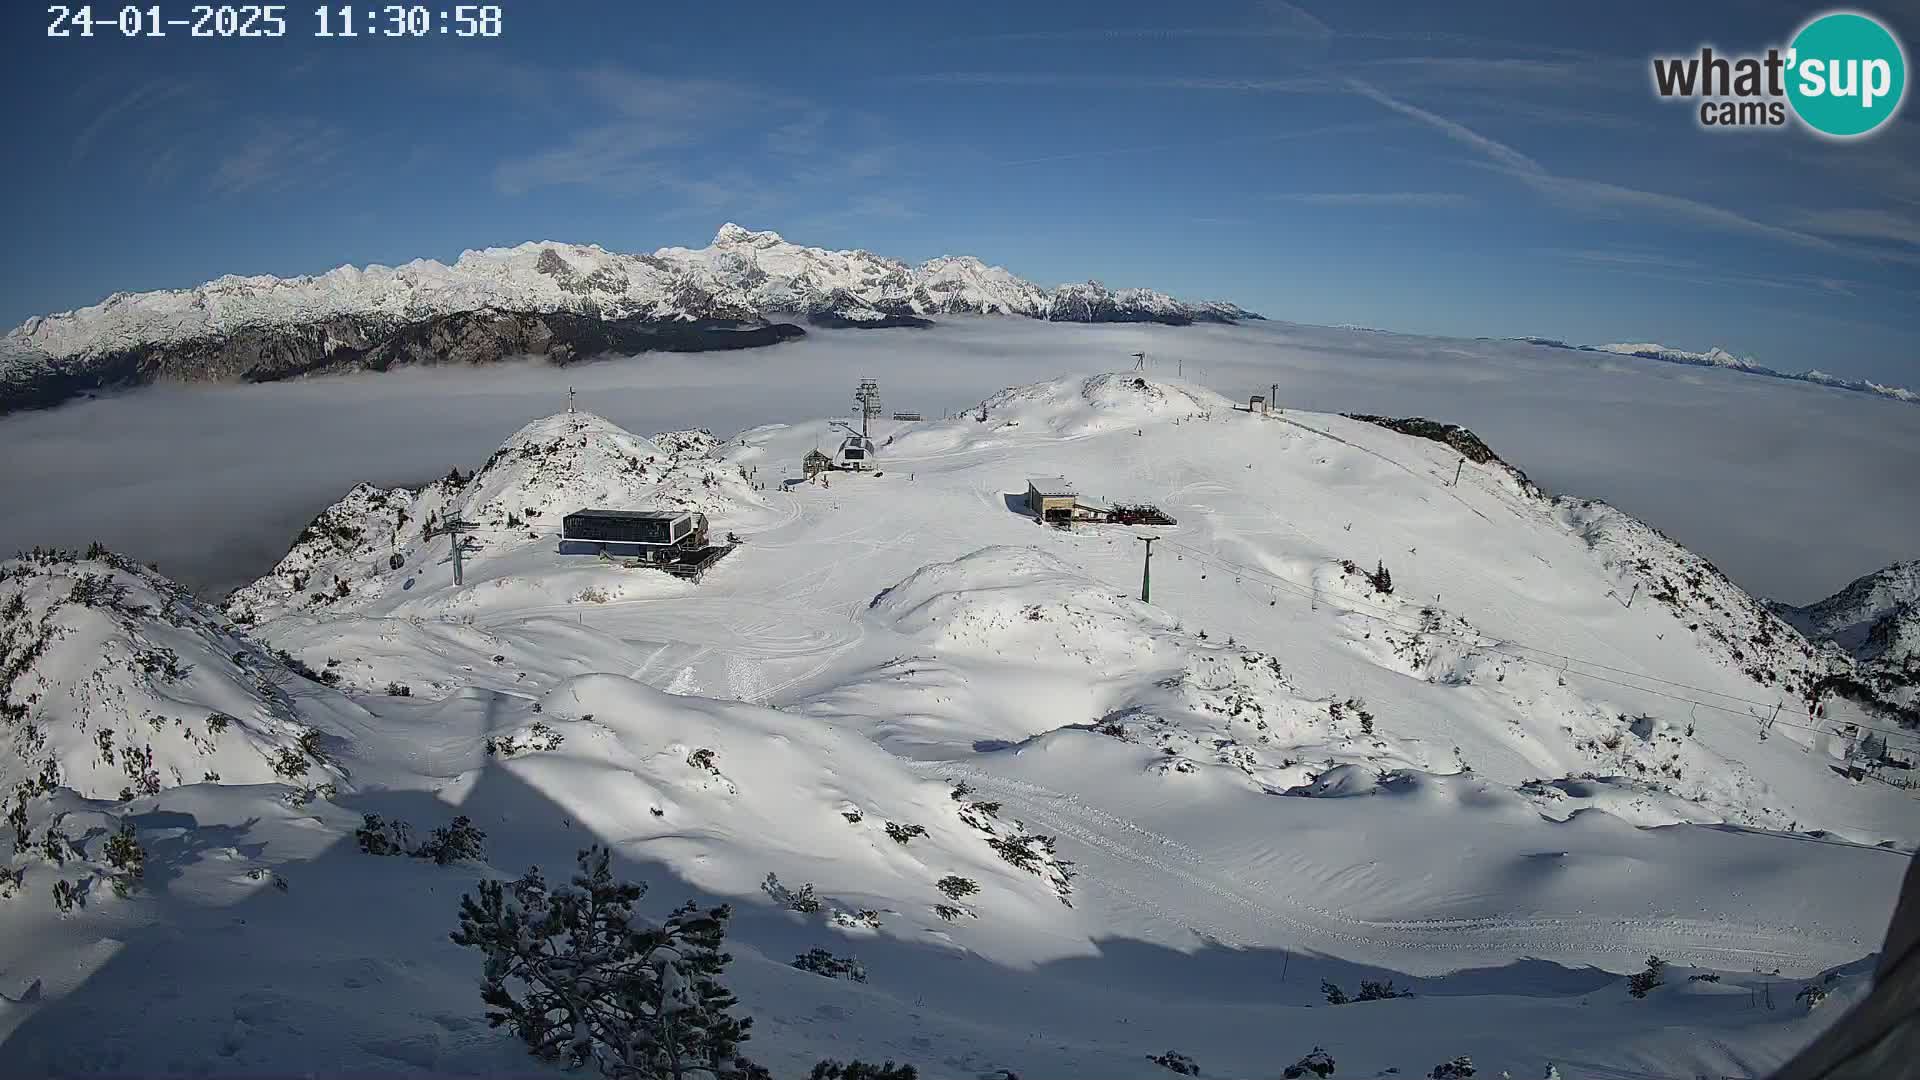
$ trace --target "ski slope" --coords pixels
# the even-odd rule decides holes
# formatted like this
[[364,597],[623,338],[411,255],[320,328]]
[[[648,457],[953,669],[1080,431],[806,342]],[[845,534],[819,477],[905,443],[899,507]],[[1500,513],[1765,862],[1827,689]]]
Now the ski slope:
[[[119,805],[64,788],[28,800],[33,835],[56,823],[81,849],[65,866],[17,853],[27,888],[0,906],[0,1049],[35,1072],[495,1072],[530,1068],[517,1046],[479,1021],[478,959],[447,943],[458,897],[479,875],[562,870],[589,840],[610,843],[656,914],[692,895],[736,904],[728,981],[758,1023],[745,1051],[780,1076],[802,1075],[818,1057],[912,1060],[926,1076],[1164,1076],[1148,1056],[1178,1049],[1213,1076],[1266,1076],[1323,1045],[1346,1075],[1411,1075],[1466,1053],[1486,1075],[1627,1077],[1762,1076],[1859,995],[1920,827],[1920,800],[1837,774],[1843,742],[1807,717],[1797,691],[1835,662],[1683,549],[1610,507],[1542,497],[1506,466],[1339,415],[1250,416],[1204,388],[1111,372],[1009,389],[956,418],[875,426],[879,470],[799,482],[801,456],[842,437],[832,420],[643,438],[587,413],[534,419],[477,471],[413,491],[358,488],[317,520],[274,571],[204,617],[332,678],[290,698],[322,740],[332,794],[282,783],[184,783]],[[698,509],[743,543],[697,584],[555,549],[557,517],[584,504]],[[367,811],[431,827],[464,813],[489,833],[486,866],[361,855],[351,834]],[[1042,527],[1020,505],[1026,476],[1065,475],[1094,501],[1157,504],[1179,525]],[[53,878],[107,880],[100,842],[119,819],[134,821],[150,860],[144,887],[125,900],[96,884],[84,908],[61,914],[46,899]],[[794,971],[788,959],[815,945],[860,958],[870,978],[859,984]],[[1322,979],[1355,993],[1360,979],[1392,979],[1418,996],[1328,1007]],[[459,589],[435,521],[475,521]],[[1636,1001],[1623,986],[1651,952],[1672,963],[1665,986]],[[821,912],[783,910],[762,885],[815,883]],[[1138,599],[1144,534],[1156,535],[1150,604]],[[952,902],[934,884],[950,874],[980,887]],[[1794,993],[1811,982],[1833,993],[1812,1011]],[[1754,713],[1785,702],[1764,740]]]

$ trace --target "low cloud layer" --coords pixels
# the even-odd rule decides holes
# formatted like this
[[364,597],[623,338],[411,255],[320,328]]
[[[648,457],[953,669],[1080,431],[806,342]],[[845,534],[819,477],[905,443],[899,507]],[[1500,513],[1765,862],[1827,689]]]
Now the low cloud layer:
[[1648,361],[1499,342],[1471,342],[1275,324],[1247,327],[1065,326],[983,318],[950,322],[928,331],[817,331],[798,344],[738,353],[642,356],[562,369],[536,364],[324,378],[267,386],[160,388],[0,420],[0,552],[39,545],[80,546],[97,539],[160,568],[205,594],[220,594],[265,572],[309,518],[356,483],[412,484],[479,463],[526,420],[564,409],[569,384],[586,407],[638,432],[705,426],[722,435],[763,423],[846,413],[858,378],[878,378],[886,407],[934,415],[963,408],[1010,384],[1132,365],[1128,353],[1145,350],[1156,374],[1183,373],[1234,398],[1278,384],[1281,405],[1316,410],[1422,415],[1473,427],[1501,454],[1555,492],[1608,499],[1704,554],[1749,590],[1798,603],[1820,598],[1860,574],[1920,553],[1920,408],[1819,387]]

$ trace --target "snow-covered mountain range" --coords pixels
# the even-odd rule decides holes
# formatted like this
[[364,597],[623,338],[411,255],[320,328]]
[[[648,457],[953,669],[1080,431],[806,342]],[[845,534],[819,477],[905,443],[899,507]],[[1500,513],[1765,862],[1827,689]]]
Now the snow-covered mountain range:
[[1528,337],[1519,339],[1538,345],[1582,351],[1611,353],[1692,366],[1715,367],[1784,380],[1806,382],[1834,388],[1866,393],[1910,403],[1920,403],[1920,393],[1908,388],[1886,385],[1863,379],[1847,379],[1816,369],[1795,373],[1785,372],[1766,366],[1717,346],[1703,352],[1685,350],[1654,343],[1614,343],[1598,345],[1575,345],[1551,338]]
[[1082,322],[1226,323],[1261,316],[1224,302],[1187,303],[1145,288],[1109,289],[1095,281],[1047,289],[969,256],[946,256],[913,266],[864,251],[834,251],[794,244],[773,233],[726,224],[705,249],[670,247],[648,254],[613,253],[597,246],[543,242],[465,252],[451,266],[427,259],[396,266],[341,267],[320,275],[289,278],[227,276],[191,289],[117,295],[80,310],[29,319],[0,340],[0,412],[49,405],[85,391],[168,379],[264,381],[320,371],[373,369],[412,363],[481,363],[535,354],[562,363],[604,353],[731,348],[769,344],[802,332],[775,319],[798,316],[828,326],[915,326],[932,316],[971,314]]

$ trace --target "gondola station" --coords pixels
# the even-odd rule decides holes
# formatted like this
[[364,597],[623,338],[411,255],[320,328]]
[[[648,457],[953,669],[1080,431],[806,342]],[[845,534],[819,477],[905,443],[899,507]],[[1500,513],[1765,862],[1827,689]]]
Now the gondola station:
[[628,556],[630,566],[657,568],[679,577],[697,580],[710,566],[731,551],[734,544],[713,545],[709,543],[708,520],[704,513],[689,511],[583,509],[565,516],[559,550],[563,554],[592,554],[610,558]]

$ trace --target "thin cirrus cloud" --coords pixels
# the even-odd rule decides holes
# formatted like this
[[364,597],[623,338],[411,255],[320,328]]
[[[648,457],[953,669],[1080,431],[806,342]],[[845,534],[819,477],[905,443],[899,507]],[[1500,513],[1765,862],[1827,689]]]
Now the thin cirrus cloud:
[[1368,122],[1344,122],[1306,128],[1231,136],[1208,140],[1123,146],[1110,146],[1038,156],[994,161],[995,167],[1023,166],[1141,154],[1193,150],[1208,147],[1276,142],[1379,130],[1380,125]]
[[1065,29],[1016,31],[951,38],[955,42],[1034,42],[1069,41],[1085,43],[1143,41],[1218,40],[1239,41],[1262,40],[1301,40],[1319,42],[1338,40],[1416,44],[1454,48],[1471,48],[1510,53],[1527,53],[1581,60],[1609,60],[1618,59],[1586,49],[1444,31],[1354,31],[1325,28],[1317,30],[1305,25],[1210,25],[1129,27],[1090,26]]
[[1691,260],[1664,253],[1609,249],[1548,249],[1541,250],[1540,254],[1605,272],[1735,289],[1758,287],[1789,291],[1804,295],[1814,290],[1840,295],[1857,296],[1866,286],[1857,281],[1816,275],[1773,275],[1726,273]]
[[915,74],[901,77],[907,82],[972,86],[1051,87],[1105,90],[1142,90],[1165,89],[1300,94],[1333,94],[1339,91],[1323,79],[1307,76],[1276,79],[1123,75],[1089,75],[1054,72],[953,71]]
[[1356,93],[1402,115],[1426,125],[1487,158],[1496,170],[1518,179],[1549,200],[1572,209],[1589,210],[1599,207],[1643,212],[1656,216],[1683,220],[1722,231],[1755,235],[1805,247],[1859,255],[1825,238],[1806,231],[1763,222],[1731,210],[1688,198],[1590,179],[1555,174],[1533,158],[1508,145],[1443,116],[1400,99],[1367,82],[1350,78],[1346,84]]
[[1473,199],[1461,193],[1430,191],[1391,191],[1387,192],[1329,192],[1277,193],[1271,196],[1275,200],[1317,207],[1357,207],[1362,208],[1407,207],[1443,209],[1465,208],[1475,204]]
[[279,190],[296,183],[308,181],[339,157],[346,140],[344,133],[336,128],[297,123],[293,125],[274,127],[263,124],[242,142],[219,155],[208,178],[208,186],[214,192],[224,194],[243,194],[261,190]]
[[1903,244],[1920,248],[1920,219],[1891,211],[1859,208],[1835,208],[1802,212],[1794,217],[1795,224],[1806,231],[1831,236],[1847,237]]
[[721,137],[752,136],[771,152],[793,160],[817,159],[825,150],[826,113],[803,99],[739,82],[708,78],[670,78],[603,66],[573,76],[563,88],[525,79],[510,79],[505,92],[539,105],[568,90],[593,106],[598,120],[567,133],[550,145],[510,156],[494,164],[493,180],[502,194],[519,195],[550,187],[581,187],[618,195],[665,194],[681,199],[683,207],[665,213],[696,213],[726,205],[740,212],[767,209],[780,201],[769,183],[741,168],[703,168],[693,163],[699,150]]
[[114,126],[120,118],[143,108],[151,110],[172,100],[187,96],[192,89],[189,83],[176,78],[162,77],[140,83],[96,112],[75,134],[71,142],[70,163],[77,166],[85,159],[102,134]]

